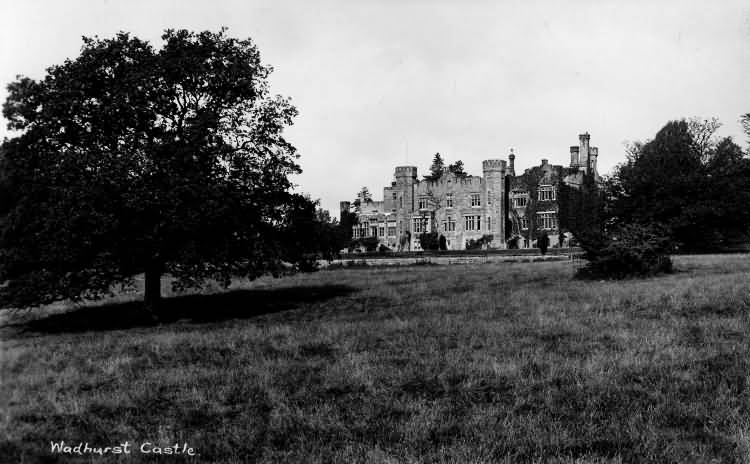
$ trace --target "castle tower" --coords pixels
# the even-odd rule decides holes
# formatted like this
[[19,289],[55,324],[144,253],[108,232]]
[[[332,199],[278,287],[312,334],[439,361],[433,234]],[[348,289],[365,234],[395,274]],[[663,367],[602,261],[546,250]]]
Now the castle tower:
[[514,149],[510,147],[510,153],[508,157],[509,161],[508,173],[507,174],[511,176],[515,176],[514,164],[515,158]]
[[505,248],[505,207],[504,203],[505,193],[506,161],[498,159],[489,159],[482,162],[485,191],[484,209],[485,215],[484,221],[490,220],[490,228],[486,233],[493,235],[492,247],[501,248]]
[[392,191],[396,193],[396,203],[395,207],[397,211],[397,232],[399,236],[406,231],[411,231],[411,216],[415,208],[415,190],[418,182],[417,178],[418,174],[417,167],[413,166],[397,166],[394,174],[396,181],[394,186],[392,186]]

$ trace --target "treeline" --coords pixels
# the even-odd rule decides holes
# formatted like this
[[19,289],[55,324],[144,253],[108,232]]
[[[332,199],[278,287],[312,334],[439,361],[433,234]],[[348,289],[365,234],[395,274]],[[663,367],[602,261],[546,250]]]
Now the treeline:
[[[721,124],[716,120],[683,119],[669,122],[650,140],[628,145],[626,159],[598,186],[589,182],[579,191],[578,209],[572,229],[587,254],[589,264],[582,274],[593,276],[623,277],[630,275],[648,275],[672,270],[668,255],[676,251],[689,252],[719,251],[750,241],[750,150],[744,149],[730,137],[718,138],[715,133]],[[750,112],[739,119],[745,132],[750,139]]]

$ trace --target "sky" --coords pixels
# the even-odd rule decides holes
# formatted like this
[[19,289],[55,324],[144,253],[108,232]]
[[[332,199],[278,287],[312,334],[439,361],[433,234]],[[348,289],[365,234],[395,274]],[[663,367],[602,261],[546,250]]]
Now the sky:
[[[416,165],[424,175],[437,151],[449,162],[462,159],[468,173],[480,176],[482,159],[507,158],[511,146],[516,152],[516,172],[538,164],[543,157],[555,164],[569,164],[569,146],[577,145],[579,133],[590,132],[592,145],[599,147],[599,170],[603,175],[625,159],[624,143],[652,138],[667,121],[686,117],[719,118],[724,124],[718,133],[747,146],[738,119],[750,110],[750,3],[746,1],[618,1],[596,0],[548,1],[342,0],[338,1],[106,0],[0,0],[0,100],[5,101],[7,85],[18,75],[41,79],[47,67],[79,54],[82,36],[110,37],[124,30],[159,47],[163,29],[216,30],[225,25],[232,36],[254,40],[264,62],[275,67],[270,80],[272,93],[291,97],[300,114],[285,134],[298,150],[303,173],[292,178],[298,192],[308,193],[337,217],[340,200],[352,200],[363,185],[368,187],[376,200],[382,199],[382,188],[392,182],[395,165]],[[12,135],[1,121],[0,138]]]

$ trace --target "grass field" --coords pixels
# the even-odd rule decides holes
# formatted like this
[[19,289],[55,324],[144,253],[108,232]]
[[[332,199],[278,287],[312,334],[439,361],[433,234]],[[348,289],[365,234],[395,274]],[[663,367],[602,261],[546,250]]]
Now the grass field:
[[[657,278],[619,282],[585,282],[572,280],[574,269],[566,262],[342,269],[236,285],[232,292],[170,299],[159,326],[147,321],[131,302],[81,309],[2,329],[0,459],[4,462],[301,462],[589,463],[622,462],[750,462],[750,255],[676,257],[676,274]],[[130,441],[133,453],[126,459],[63,456],[51,453],[50,440],[104,447]],[[143,441],[165,445],[188,443],[200,456],[159,457],[136,451]]]

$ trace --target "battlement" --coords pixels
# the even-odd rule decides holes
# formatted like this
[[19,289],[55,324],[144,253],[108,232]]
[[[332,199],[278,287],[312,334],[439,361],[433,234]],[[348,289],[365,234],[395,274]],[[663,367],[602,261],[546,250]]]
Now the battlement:
[[482,164],[483,172],[492,171],[506,171],[506,161],[499,159],[490,159],[488,160],[484,160]]
[[413,166],[399,166],[395,168],[395,177],[409,177],[416,178],[418,174],[417,167]]

